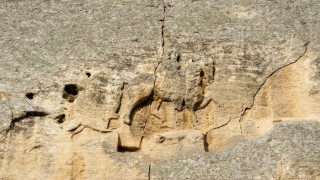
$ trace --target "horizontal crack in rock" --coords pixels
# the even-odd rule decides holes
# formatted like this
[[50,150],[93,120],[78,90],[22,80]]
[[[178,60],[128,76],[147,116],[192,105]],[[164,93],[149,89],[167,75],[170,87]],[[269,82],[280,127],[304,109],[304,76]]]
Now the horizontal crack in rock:
[[40,111],[26,111],[25,114],[19,117],[15,118],[13,118],[11,122],[10,129],[13,130],[15,126],[15,123],[18,122],[19,122],[24,119],[31,117],[43,117],[49,115],[48,113]]

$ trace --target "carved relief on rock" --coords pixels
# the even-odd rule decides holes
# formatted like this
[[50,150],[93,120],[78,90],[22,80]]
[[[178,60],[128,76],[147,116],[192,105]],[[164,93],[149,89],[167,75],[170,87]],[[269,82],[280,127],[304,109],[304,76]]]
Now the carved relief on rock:
[[193,62],[191,61],[186,70],[186,84],[185,101],[186,105],[191,112],[193,117],[193,123],[197,122],[197,119],[194,112],[205,107],[206,107],[211,100],[211,98],[208,94],[207,89],[209,85],[213,82],[214,78],[214,65],[212,60],[204,60],[203,59]]
[[79,90],[76,95],[78,96],[72,101],[68,101],[65,104],[65,114],[66,122],[62,124],[63,128],[68,131],[72,132],[72,136],[80,132],[85,128],[88,128],[96,131],[105,132],[109,132],[113,130],[108,129],[109,123],[110,125],[110,120],[119,118],[118,111],[120,107],[121,99],[122,95],[123,83],[115,79],[109,79],[105,78],[105,74],[101,73],[94,75],[91,80],[81,79],[78,83],[80,85],[76,85],[77,83],[73,83]]
[[[194,123],[196,122],[195,111],[206,107],[211,100],[211,98],[207,91],[208,86],[213,83],[215,69],[214,68],[214,64],[212,59],[199,59],[195,61],[190,61],[187,67],[184,70],[179,63],[180,55],[175,51],[171,51],[163,58],[161,60],[158,66],[155,70],[155,75],[149,74],[143,74],[131,80],[128,85],[129,101],[129,107],[126,115],[124,121],[127,125],[132,123],[130,118],[132,110],[140,104],[147,100],[153,92],[152,100],[157,101],[156,106],[156,110],[159,110],[162,102],[172,102],[175,106],[175,110],[182,111],[184,106],[189,109],[192,114],[192,118]],[[160,117],[159,113],[153,109],[151,114]]]
[[158,101],[157,105],[157,109],[159,109],[159,105],[160,107],[162,101],[164,101],[173,102],[175,105],[175,109],[181,112],[183,103],[185,91],[185,76],[183,71],[181,71],[181,67],[177,60],[178,60],[178,55],[177,53],[173,51],[174,52],[170,52],[168,56],[164,58],[157,68],[156,67],[155,74],[156,76],[154,92],[154,100]]
[[127,125],[131,123],[131,113],[134,108],[141,104],[148,99],[151,95],[153,91],[154,87],[155,76],[152,74],[143,74],[131,80],[128,84],[128,93],[129,101],[127,109],[127,112],[125,116],[124,121]]

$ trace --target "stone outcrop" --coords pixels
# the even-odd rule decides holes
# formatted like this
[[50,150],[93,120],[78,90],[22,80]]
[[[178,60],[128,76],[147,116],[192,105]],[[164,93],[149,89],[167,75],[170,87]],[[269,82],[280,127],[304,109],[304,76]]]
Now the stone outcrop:
[[0,3],[0,43],[0,179],[320,179],[319,171],[320,73],[320,3],[316,0],[292,1],[288,0],[254,1],[243,0],[223,1],[183,0],[140,0],[132,2],[120,0],[67,1],[23,0],[18,1],[4,0]]
[[[157,161],[151,165],[151,179],[315,179],[319,178],[319,167],[317,167],[320,162],[318,157],[319,151],[318,146],[320,142],[319,133],[320,123],[284,123],[282,124],[277,124],[272,131],[265,136],[251,141],[244,141],[222,152],[213,152],[209,154],[201,153],[195,153],[175,159]],[[308,153],[303,153],[306,149],[308,146]]]

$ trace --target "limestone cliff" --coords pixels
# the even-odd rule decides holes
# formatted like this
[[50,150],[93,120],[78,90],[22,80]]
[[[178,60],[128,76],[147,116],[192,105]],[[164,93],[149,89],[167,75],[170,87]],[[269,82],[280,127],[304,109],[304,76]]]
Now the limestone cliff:
[[293,1],[289,0],[138,0],[134,1],[120,0],[83,0],[73,1],[41,0],[0,0],[0,179],[320,179],[320,0]]

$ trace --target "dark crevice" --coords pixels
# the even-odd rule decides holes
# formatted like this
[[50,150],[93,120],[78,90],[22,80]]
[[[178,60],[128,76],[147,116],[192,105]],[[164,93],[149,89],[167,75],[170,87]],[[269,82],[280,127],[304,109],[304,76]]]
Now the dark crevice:
[[180,63],[181,59],[181,55],[179,53],[177,56],[177,62]]
[[128,147],[118,146],[118,152],[126,153],[127,152],[136,152],[140,150],[140,148],[134,147]]
[[204,76],[204,72],[201,68],[200,73],[200,78],[203,78]]
[[166,8],[165,1],[163,0],[163,19],[161,20],[162,24],[161,28],[162,48],[162,52],[164,56],[165,52],[165,43],[166,45],[165,38],[165,34],[164,32],[165,28],[166,12]]
[[78,90],[77,85],[73,84],[69,84],[65,86],[64,90],[69,94],[73,95],[77,95],[78,94]]
[[[164,37],[164,25],[162,25],[161,29],[162,43],[162,47],[163,49],[165,44]],[[165,22],[163,21],[162,21],[163,23]],[[163,51],[164,53],[164,50]]]
[[87,77],[91,77],[91,73],[89,72],[87,72],[85,73]]
[[24,119],[31,117],[43,117],[49,115],[48,113],[39,111],[28,111],[26,112],[25,113],[25,114],[19,117],[12,119],[10,127],[11,130],[13,130],[15,126],[15,123],[19,122]]
[[185,100],[183,98],[182,105],[182,111],[186,105],[185,102]]
[[204,76],[205,74],[203,70],[201,68],[200,72],[199,76],[200,74],[200,79],[199,86],[203,89],[204,89],[205,83],[204,84],[204,79],[205,77]]
[[65,123],[65,116],[66,118],[65,114],[62,114],[60,115],[55,118],[57,123],[62,124],[64,121]]
[[304,46],[305,48],[304,52],[294,61],[288,64],[278,68],[269,75],[267,77],[264,81],[259,87],[253,96],[252,102],[250,106],[245,108],[244,110],[240,116],[239,123],[240,127],[240,131],[242,135],[243,130],[242,132],[242,127],[241,122],[242,124],[243,118],[242,120],[243,117],[247,111],[248,110],[252,108],[254,104],[255,98],[258,93],[270,77],[281,69],[296,63],[297,62],[307,53],[308,47],[309,42],[306,42]]
[[34,97],[34,93],[27,93],[25,96],[29,99],[33,99]]
[[204,137],[204,148],[205,152],[209,152],[209,145],[207,141],[207,134],[205,134]]
[[71,103],[74,102],[75,99],[77,98],[79,89],[77,85],[73,84],[68,84],[66,85],[65,86],[63,92],[63,98],[67,100],[67,101]]
[[148,168],[148,180],[152,179],[151,178],[151,163]]

